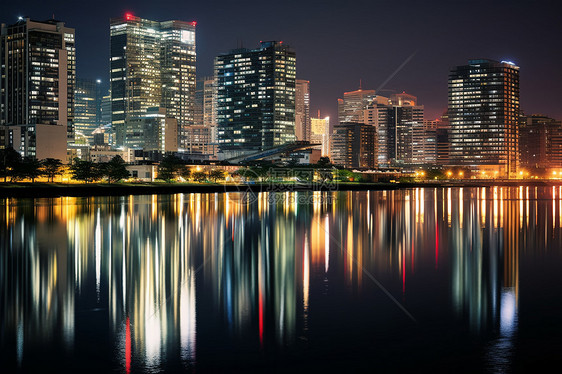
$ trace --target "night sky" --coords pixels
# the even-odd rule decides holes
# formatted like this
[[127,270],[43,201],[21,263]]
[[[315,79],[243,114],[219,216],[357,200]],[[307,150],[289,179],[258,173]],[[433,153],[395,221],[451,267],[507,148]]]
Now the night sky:
[[[334,119],[337,112],[337,99],[345,91],[357,89],[362,79],[364,89],[378,89],[386,81],[385,89],[407,92],[418,96],[419,103],[425,105],[427,119],[436,118],[447,108],[447,73],[452,66],[465,64],[469,58],[485,58],[514,61],[521,69],[521,107],[527,114],[540,113],[562,120],[562,75],[560,67],[562,59],[562,35],[561,6],[555,1],[384,1],[309,1],[305,0],[265,1],[179,1],[163,0],[141,1],[96,0],[85,1],[5,0],[0,7],[0,21],[9,24],[16,22],[19,15],[41,20],[53,17],[76,29],[77,49],[77,76],[85,78],[101,78],[107,85],[109,50],[109,18],[121,15],[128,11],[139,17],[162,21],[172,19],[197,22],[197,76],[212,75],[213,57],[241,45],[254,49],[261,40],[282,40],[293,47],[297,54],[297,78],[311,80],[311,110],[314,115],[318,110]],[[408,62],[389,80],[387,79],[406,61]]]

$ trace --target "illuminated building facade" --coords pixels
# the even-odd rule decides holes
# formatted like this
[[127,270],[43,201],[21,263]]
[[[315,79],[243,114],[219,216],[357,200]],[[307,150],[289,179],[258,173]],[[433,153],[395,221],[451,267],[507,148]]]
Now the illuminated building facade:
[[216,115],[216,94],[214,77],[205,77],[197,80],[197,84],[195,96],[195,126],[189,127],[186,138],[187,139],[186,152],[192,154],[203,154],[208,155],[212,158],[216,158],[218,151],[217,126]]
[[75,143],[92,144],[93,140],[93,131],[101,125],[101,100],[100,81],[96,81],[87,79],[77,79],[75,94]]
[[[8,136],[16,149],[21,144],[20,151],[23,156],[37,157],[36,147],[42,147],[41,143],[52,140],[38,137],[37,126],[64,126],[66,135],[64,141],[72,142],[74,137],[73,121],[74,117],[75,57],[74,29],[65,27],[64,22],[55,20],[37,21],[21,17],[17,23],[10,25],[1,24],[0,55],[1,74],[0,85],[1,98],[0,103],[1,115],[0,124],[14,128],[22,127],[16,131],[22,135],[22,139],[14,139],[14,134]],[[59,128],[40,132],[56,135],[62,134]],[[55,140],[59,145],[64,142]],[[31,134],[29,138],[24,135]]]
[[194,124],[195,64],[196,60],[195,45],[195,22],[171,21],[157,22],[125,14],[125,16],[111,19],[110,24],[111,53],[110,62],[111,101],[112,121],[116,134],[116,145],[124,145],[127,130],[125,126],[127,116],[138,116],[144,114],[148,108],[161,107],[167,109],[167,114],[178,121],[178,147],[183,148],[186,143],[186,127]]
[[357,91],[345,92],[342,99],[338,99],[338,123],[348,122],[367,123],[365,116],[365,110],[375,97],[375,90],[364,90],[360,88]]
[[419,139],[419,133],[423,131],[423,125],[424,107],[402,101],[403,105],[392,105],[387,108],[386,123],[384,127],[380,126],[379,131],[384,133],[386,137],[385,142],[380,144],[380,151],[386,153],[386,162],[392,165],[411,164],[417,163],[414,159],[414,155],[423,150],[418,149],[423,146],[413,141],[415,137]]
[[519,148],[518,144],[519,98],[519,68],[510,62],[499,62],[485,59],[469,60],[468,65],[458,66],[452,69],[449,75],[448,86],[448,113],[450,124],[450,164],[456,166],[465,166],[483,171],[493,171],[496,175],[504,177],[514,176],[517,172]]
[[237,49],[215,58],[215,76],[217,87],[216,103],[219,147],[220,151],[219,158],[230,158],[278,146],[295,141],[295,92],[296,58],[295,52],[283,42],[270,41],[261,43],[259,48],[251,50],[247,49]]
[[177,151],[178,145],[177,141],[178,137],[177,131],[178,131],[177,121],[174,117],[170,117],[165,108],[149,108],[145,113],[137,117],[129,116],[126,120],[125,146],[134,149],[141,149],[145,151],[173,152]]
[[334,164],[349,168],[375,168],[377,164],[377,150],[376,127],[361,123],[345,122],[334,126],[331,145],[331,159]]
[[521,167],[526,168],[550,168],[554,167],[558,168],[562,167],[562,122],[542,115],[522,116],[520,128],[520,133]]
[[330,153],[330,117],[326,117],[324,118],[311,118],[311,127],[310,142],[313,144],[321,144],[321,157],[329,157]]
[[310,141],[311,133],[310,101],[310,81],[297,79],[296,82],[295,116],[295,135],[297,140],[302,141]]

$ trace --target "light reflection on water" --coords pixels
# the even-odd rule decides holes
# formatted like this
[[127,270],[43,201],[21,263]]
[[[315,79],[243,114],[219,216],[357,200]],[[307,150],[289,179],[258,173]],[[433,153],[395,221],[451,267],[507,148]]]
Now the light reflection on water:
[[[431,329],[435,322],[430,315],[435,307],[448,323],[465,326],[470,332],[469,336],[458,331],[457,339],[484,336],[482,366],[501,371],[511,368],[518,329],[520,251],[560,250],[561,188],[512,187],[450,188],[360,192],[306,192],[260,193],[255,200],[238,193],[19,200],[9,199],[2,201],[0,233],[2,364],[29,369],[46,361],[65,371],[89,363],[103,369],[157,371],[168,368],[212,367],[231,360],[234,353],[258,362],[272,353],[299,352],[316,344],[317,350],[366,343],[361,341],[349,342],[345,329],[337,329],[335,317],[344,315],[345,323],[368,337],[373,330],[410,326],[414,323],[380,292],[366,273],[372,275],[422,324]],[[370,321],[354,318],[357,306],[377,311],[379,320]],[[92,363],[86,352],[97,346],[105,346],[107,355]],[[377,356],[362,358],[367,362]]]

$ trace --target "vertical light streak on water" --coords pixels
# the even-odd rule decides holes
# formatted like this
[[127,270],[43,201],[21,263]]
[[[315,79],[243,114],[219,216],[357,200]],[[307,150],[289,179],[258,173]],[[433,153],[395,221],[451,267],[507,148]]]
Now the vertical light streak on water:
[[329,220],[329,216],[327,213],[324,218],[324,226],[325,236],[324,240],[325,250],[325,273],[328,273],[329,267],[330,245],[330,233]]
[[98,206],[96,218],[95,239],[95,255],[96,277],[96,285],[97,301],[100,302],[100,289],[101,267],[101,230],[100,213],[100,209]]
[[556,213],[556,190],[555,186],[552,186],[552,226],[553,230],[555,229]]
[[425,196],[424,198],[425,193],[425,189],[421,187],[420,192],[420,220],[422,225],[424,224],[425,220],[424,221],[425,211]]
[[529,217],[530,213],[529,208],[529,186],[527,186],[526,189],[526,212],[525,210],[526,216],[526,225],[528,229],[529,223]]
[[480,196],[481,202],[481,227],[484,228],[485,228],[486,222],[486,204],[487,206],[486,192],[485,187],[482,187],[481,190],[481,198]]
[[23,359],[24,345],[24,334],[23,323],[21,319],[18,321],[17,330],[17,336],[16,340],[17,352],[17,359],[18,367],[22,368],[21,367]]
[[500,227],[505,227],[506,225],[504,221],[504,211],[503,207],[504,203],[504,188],[502,187],[500,187],[500,212],[499,210],[500,218]]
[[522,229],[523,225],[523,217],[524,213],[523,202],[523,186],[520,186],[519,189],[519,216],[520,226]]
[[559,192],[558,196],[559,200],[559,228],[562,227],[562,186],[559,186]]
[[459,188],[459,198],[458,196],[459,204],[459,223],[461,230],[463,227],[464,211],[463,192],[463,187]]
[[309,257],[310,259],[309,250],[310,252],[308,241],[309,239],[308,234],[305,230],[305,238],[303,256],[303,308],[304,322],[305,330],[307,330],[308,315],[309,305],[309,290],[310,272]]
[[452,209],[451,192],[451,188],[447,188],[447,221],[448,227],[451,227],[451,219]]
[[[185,268],[182,266],[183,279],[180,294],[180,326],[181,356],[183,360],[195,361],[196,336],[196,308],[195,285],[195,278],[194,270],[191,268]],[[184,264],[187,265],[187,260]]]
[[437,189],[434,189],[434,197],[433,195],[434,203],[434,214],[435,236],[435,269],[438,269],[439,261],[439,225],[437,213]]
[[493,190],[493,227],[497,229],[498,225],[498,196],[497,187],[494,187]]

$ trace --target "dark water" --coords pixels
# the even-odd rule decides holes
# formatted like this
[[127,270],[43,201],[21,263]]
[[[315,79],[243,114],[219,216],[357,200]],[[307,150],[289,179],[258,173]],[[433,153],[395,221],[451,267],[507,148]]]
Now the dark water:
[[198,194],[147,196],[2,200],[0,204],[0,372],[132,372],[317,371],[500,372],[527,371],[562,362],[562,188],[497,188],[420,189],[396,191],[260,194],[257,199],[241,194]]

